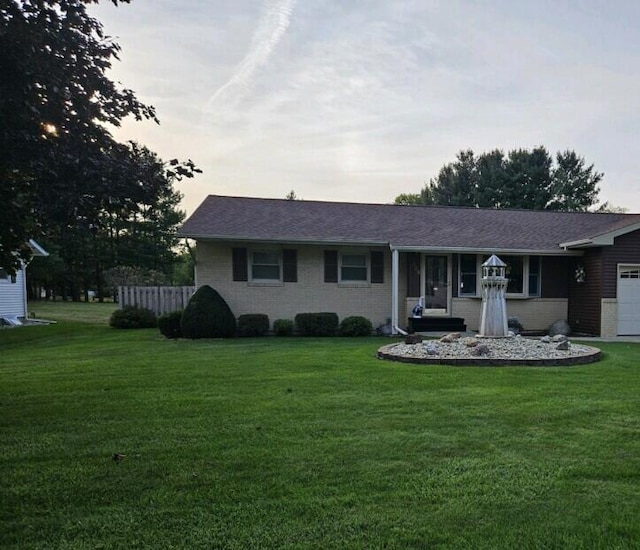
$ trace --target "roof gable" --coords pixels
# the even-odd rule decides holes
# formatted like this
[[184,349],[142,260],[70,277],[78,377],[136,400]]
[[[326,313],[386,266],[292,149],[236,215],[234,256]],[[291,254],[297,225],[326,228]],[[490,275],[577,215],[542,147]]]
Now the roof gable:
[[444,249],[561,252],[561,243],[571,243],[616,231],[623,231],[640,223],[640,215],[615,213],[607,214],[521,210],[506,210],[428,206],[411,206],[384,204],[370,204],[212,196],[208,196],[178,232],[180,236],[200,239],[364,244],[389,246],[401,249]]

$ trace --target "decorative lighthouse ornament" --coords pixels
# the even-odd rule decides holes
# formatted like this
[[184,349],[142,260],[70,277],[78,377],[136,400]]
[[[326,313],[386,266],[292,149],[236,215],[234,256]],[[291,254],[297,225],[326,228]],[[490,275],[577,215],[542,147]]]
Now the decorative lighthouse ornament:
[[505,274],[507,265],[494,254],[487,261],[482,264],[482,278],[481,282],[482,294],[482,306],[480,324],[479,336],[484,337],[504,337],[508,336],[508,325],[506,307],[506,290],[508,283],[508,279]]

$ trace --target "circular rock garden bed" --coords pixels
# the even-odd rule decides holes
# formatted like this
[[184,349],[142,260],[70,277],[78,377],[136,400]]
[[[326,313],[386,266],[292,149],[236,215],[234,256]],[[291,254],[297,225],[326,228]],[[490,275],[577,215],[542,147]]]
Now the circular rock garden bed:
[[438,340],[422,340],[419,335],[410,335],[404,342],[387,345],[380,348],[377,354],[378,358],[408,363],[471,366],[558,366],[584,364],[601,360],[601,351],[597,348],[571,342],[565,337],[526,338],[519,336],[500,338],[463,337],[458,333],[452,333]]

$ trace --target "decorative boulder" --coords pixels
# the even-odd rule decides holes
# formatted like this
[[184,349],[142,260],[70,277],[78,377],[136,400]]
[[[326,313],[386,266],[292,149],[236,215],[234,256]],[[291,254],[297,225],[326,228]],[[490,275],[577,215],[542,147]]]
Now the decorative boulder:
[[461,333],[459,332],[453,332],[455,333],[450,333],[440,338],[440,342],[447,343],[451,343],[461,338]]
[[571,328],[566,320],[558,320],[551,325],[548,330],[548,334],[552,337],[561,334],[567,336],[571,334]]
[[562,334],[558,334],[552,337],[551,340],[554,343],[560,343],[565,341],[568,339],[567,336],[566,336]]
[[427,354],[430,355],[437,355],[438,353],[438,349],[436,344],[432,342],[428,342],[425,346]]
[[420,334],[408,334],[405,338],[405,344],[413,345],[421,343],[423,338]]
[[490,354],[490,347],[485,344],[479,344],[471,349],[471,354],[474,356],[485,356],[489,354]]
[[541,342],[546,343],[551,343],[551,337],[547,335],[544,336],[540,338]]
[[558,350],[562,350],[564,351],[569,350],[570,346],[570,344],[569,340],[564,340],[557,345],[555,349]]
[[461,343],[463,344],[467,347],[474,347],[478,345],[479,345],[479,340],[476,338],[472,337],[462,338]]

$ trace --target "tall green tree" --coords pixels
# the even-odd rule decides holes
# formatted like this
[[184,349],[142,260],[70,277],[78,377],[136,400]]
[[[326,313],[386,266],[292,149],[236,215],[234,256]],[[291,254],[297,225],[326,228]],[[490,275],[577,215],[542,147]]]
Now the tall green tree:
[[571,211],[589,209],[597,203],[599,191],[598,184],[604,176],[595,170],[593,165],[587,166],[585,160],[572,151],[558,152],[554,160],[545,147],[540,146],[532,149],[516,149],[504,154],[500,149],[477,155],[471,150],[459,151],[455,161],[442,167],[437,176],[426,185],[419,194],[400,194],[395,199],[396,204],[427,204],[497,208],[546,209]]
[[157,121],[154,109],[140,102],[132,91],[116,84],[105,75],[118,56],[119,46],[105,35],[101,23],[87,14],[86,5],[96,0],[4,0],[0,5],[0,158],[0,197],[5,223],[0,224],[0,265],[11,272],[20,267],[20,259],[28,259],[29,252],[25,244],[30,237],[37,236],[43,225],[36,215],[36,204],[43,196],[55,194],[56,187],[65,186],[66,169],[75,165],[85,167],[90,171],[100,164],[104,151],[114,144],[105,124],[118,125],[126,116]]

